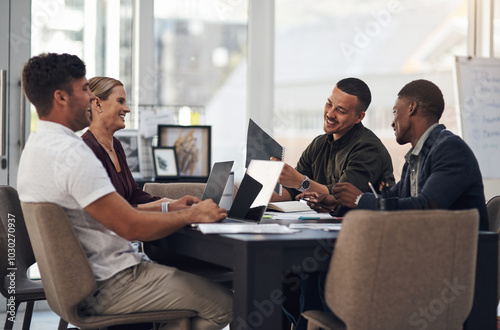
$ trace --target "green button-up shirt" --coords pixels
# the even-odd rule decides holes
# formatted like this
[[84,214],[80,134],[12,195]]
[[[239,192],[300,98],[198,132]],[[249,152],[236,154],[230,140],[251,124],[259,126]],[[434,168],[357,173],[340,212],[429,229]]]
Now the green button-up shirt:
[[297,171],[307,176],[318,183],[326,185],[331,193],[334,185],[339,182],[349,182],[365,193],[371,191],[367,182],[371,182],[377,189],[382,181],[389,183],[391,186],[395,183],[391,158],[389,153],[378,137],[370,130],[358,123],[338,140],[333,140],[333,136],[325,134],[316,137],[303,153],[296,167]]

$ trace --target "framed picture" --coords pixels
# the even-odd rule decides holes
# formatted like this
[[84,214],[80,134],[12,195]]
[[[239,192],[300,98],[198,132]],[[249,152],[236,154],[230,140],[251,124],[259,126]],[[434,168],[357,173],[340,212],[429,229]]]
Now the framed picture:
[[114,135],[120,142],[125,152],[126,159],[130,170],[134,178],[137,179],[142,177],[141,168],[142,170],[141,161],[141,148],[140,137],[137,130],[118,130]]
[[211,126],[190,126],[168,125],[158,125],[158,146],[167,147],[174,147],[176,150],[179,173],[179,176],[200,177],[208,177],[210,172],[211,160]]
[[179,174],[177,162],[177,158],[176,151],[174,147],[153,147],[152,151],[154,164],[155,176],[158,178],[177,177]]

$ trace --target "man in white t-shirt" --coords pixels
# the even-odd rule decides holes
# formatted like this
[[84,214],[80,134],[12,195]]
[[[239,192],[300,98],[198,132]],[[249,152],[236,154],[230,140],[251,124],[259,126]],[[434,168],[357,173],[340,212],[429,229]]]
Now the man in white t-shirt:
[[203,278],[169,267],[149,262],[145,256],[135,251],[129,242],[134,240],[147,241],[165,237],[190,223],[199,222],[214,222],[226,217],[226,210],[220,208],[210,200],[204,201],[188,196],[179,201],[177,207],[183,209],[166,213],[154,212],[142,212],[131,207],[115,190],[101,163],[83,141],[74,133],[88,126],[90,122],[90,103],[95,98],[88,88],[85,65],[77,56],[66,54],[42,54],[29,59],[23,70],[23,87],[28,98],[35,106],[40,119],[36,131],[30,135],[21,157],[18,178],[18,188],[21,202],[53,202],[62,206],[72,223],[88,257],[98,284],[98,291],[79,305],[83,312],[101,314],[111,314],[178,309],[194,310],[199,314],[193,321],[193,329],[221,329],[232,320],[232,295],[228,289]]

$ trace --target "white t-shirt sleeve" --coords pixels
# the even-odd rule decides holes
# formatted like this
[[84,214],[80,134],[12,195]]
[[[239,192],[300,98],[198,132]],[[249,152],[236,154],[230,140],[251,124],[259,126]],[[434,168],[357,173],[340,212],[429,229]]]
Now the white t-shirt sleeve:
[[59,124],[41,120],[38,124],[37,132],[31,133],[21,156],[18,173],[18,189],[20,199],[25,202],[51,202],[56,203],[67,209],[83,209],[93,202],[106,195],[115,191],[106,171],[91,149],[84,143],[82,139],[69,129]]
[[115,191],[108,175],[102,164],[83,141],[79,143],[74,148],[70,149],[66,155],[61,155],[60,160],[57,164],[59,174],[55,174],[62,179],[58,184],[64,185],[63,189],[67,191],[70,196],[78,203],[80,207],[84,208],[95,201],[104,196]]

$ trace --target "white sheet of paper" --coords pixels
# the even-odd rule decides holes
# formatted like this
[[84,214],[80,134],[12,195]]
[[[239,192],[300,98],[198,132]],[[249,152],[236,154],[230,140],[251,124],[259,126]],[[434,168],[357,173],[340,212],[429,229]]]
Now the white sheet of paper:
[[288,234],[295,233],[301,230],[297,230],[291,229],[286,226],[281,225],[277,224],[241,224],[225,223],[221,224],[215,223],[210,223],[206,224],[198,224],[198,227],[201,232],[205,234],[236,234],[240,233],[261,234]]
[[324,230],[328,230],[337,231],[341,229],[342,225],[343,224],[339,224],[319,223],[299,223],[297,224],[290,224],[289,228],[292,229],[309,229]]
[[309,210],[311,211],[291,212],[287,213],[279,212],[274,212],[266,211],[265,214],[268,215],[273,215],[272,219],[279,220],[299,220],[299,217],[314,217],[319,219],[326,220],[330,219],[331,220],[336,219],[336,217],[332,217],[329,213],[318,213],[313,210]]

